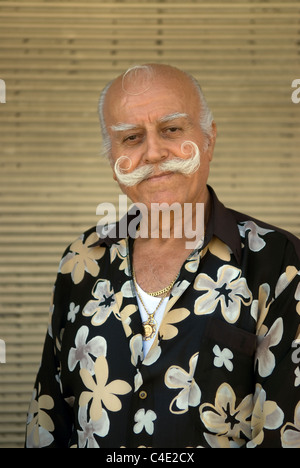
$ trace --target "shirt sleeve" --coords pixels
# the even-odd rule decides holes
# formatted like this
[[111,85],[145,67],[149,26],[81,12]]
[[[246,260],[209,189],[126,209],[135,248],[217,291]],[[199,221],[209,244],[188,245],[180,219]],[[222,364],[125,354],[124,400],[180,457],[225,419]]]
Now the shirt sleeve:
[[73,424],[72,412],[70,399],[64,398],[60,377],[61,371],[60,358],[61,340],[64,328],[63,322],[64,316],[69,309],[66,309],[68,298],[68,285],[63,284],[62,275],[58,275],[54,289],[53,302],[50,309],[51,315],[44,345],[41,364],[37,376],[27,418],[25,448],[67,448],[71,437]]
[[260,316],[258,322],[258,345],[256,355],[256,387],[254,397],[254,406],[251,423],[252,431],[252,439],[246,447],[271,448],[300,448],[300,402],[299,398],[300,376],[300,275],[298,258],[293,248],[289,245],[285,258],[284,264],[272,297],[267,299],[264,304],[260,304]]

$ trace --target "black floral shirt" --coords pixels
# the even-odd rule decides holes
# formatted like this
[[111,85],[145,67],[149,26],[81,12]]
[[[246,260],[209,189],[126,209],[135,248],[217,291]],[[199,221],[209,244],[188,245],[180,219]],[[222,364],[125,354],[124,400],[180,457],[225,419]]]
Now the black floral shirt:
[[133,242],[130,237],[119,239],[99,239],[96,228],[89,230],[72,244],[63,255],[54,289],[51,316],[42,359],[28,416],[26,447],[116,448],[121,447],[205,447],[209,448],[300,447],[300,241],[290,234],[224,207],[211,189],[212,209],[203,247],[193,252],[185,262],[172,291],[158,335],[147,356],[143,357],[142,326],[133,283],[131,264]]

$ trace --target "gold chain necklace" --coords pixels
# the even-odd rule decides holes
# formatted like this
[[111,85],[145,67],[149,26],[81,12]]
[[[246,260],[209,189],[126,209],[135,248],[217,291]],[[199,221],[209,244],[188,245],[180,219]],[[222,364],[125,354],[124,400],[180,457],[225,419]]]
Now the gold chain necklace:
[[134,269],[133,271],[133,278],[136,291],[138,297],[144,309],[148,316],[147,321],[143,322],[143,330],[144,328],[143,340],[148,341],[152,339],[155,335],[157,327],[157,323],[155,319],[155,314],[161,305],[164,299],[167,297],[168,293],[173,287],[178,275],[176,277],[169,286],[161,290],[148,295],[156,296],[153,295],[159,295],[163,294],[157,306],[153,312],[149,313],[145,306],[141,296],[138,291],[138,286],[137,284]]
[[171,291],[177,279],[178,275],[177,275],[175,279],[170,283],[170,285],[158,291],[154,292],[148,292],[147,294],[153,297],[155,297],[163,295],[168,292]]

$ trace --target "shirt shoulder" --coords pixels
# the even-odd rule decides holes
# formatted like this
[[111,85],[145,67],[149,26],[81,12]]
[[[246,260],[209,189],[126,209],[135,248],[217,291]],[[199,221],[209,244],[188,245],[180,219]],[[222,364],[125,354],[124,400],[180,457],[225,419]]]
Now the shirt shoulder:
[[88,272],[93,278],[98,275],[100,269],[99,262],[105,256],[106,246],[99,245],[99,237],[95,226],[86,231],[71,243],[65,250],[61,260],[58,273],[65,275],[70,275],[74,284],[80,284]]
[[272,233],[272,235],[268,237],[268,241],[273,243],[274,247],[279,249],[287,248],[294,251],[300,269],[300,239],[296,236],[288,231],[281,228],[244,214],[231,209],[228,209],[235,218],[241,237],[245,237],[247,231],[251,232],[252,250],[257,251],[265,244],[265,236]]

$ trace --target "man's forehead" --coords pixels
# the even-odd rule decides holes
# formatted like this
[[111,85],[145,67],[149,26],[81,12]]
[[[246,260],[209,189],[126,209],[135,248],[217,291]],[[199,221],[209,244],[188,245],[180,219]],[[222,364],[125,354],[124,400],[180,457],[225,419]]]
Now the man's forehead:
[[[121,108],[127,109],[131,107],[142,106],[152,103],[156,105],[163,101],[172,106],[172,103],[183,101],[186,103],[191,100],[195,104],[195,95],[198,95],[195,87],[190,78],[180,71],[166,72],[156,70],[155,74],[148,75],[142,70],[137,74],[132,72],[118,77],[111,85],[106,95],[106,108],[108,112],[116,108],[120,112]],[[184,111],[183,109],[173,109],[175,110]],[[124,84],[124,77],[126,79]]]

